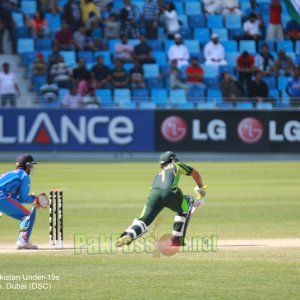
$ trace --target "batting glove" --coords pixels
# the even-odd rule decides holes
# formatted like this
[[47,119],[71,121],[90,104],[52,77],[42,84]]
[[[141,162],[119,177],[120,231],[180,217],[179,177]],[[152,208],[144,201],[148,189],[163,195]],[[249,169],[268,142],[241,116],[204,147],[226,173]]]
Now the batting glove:
[[193,206],[197,208],[202,207],[203,207],[206,199],[205,197],[202,197],[200,198],[195,201],[194,202]]
[[198,186],[197,185],[194,189],[194,192],[196,195],[198,199],[199,194],[201,199],[201,197],[205,197],[207,192],[208,185],[203,185],[201,188]]

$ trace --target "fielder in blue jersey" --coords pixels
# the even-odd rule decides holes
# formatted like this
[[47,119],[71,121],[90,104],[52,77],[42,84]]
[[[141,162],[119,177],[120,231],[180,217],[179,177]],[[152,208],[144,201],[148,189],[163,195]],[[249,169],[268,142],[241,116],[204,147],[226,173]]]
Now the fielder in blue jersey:
[[[30,174],[33,168],[36,163],[31,155],[27,154],[23,154],[19,156],[18,155],[16,163],[17,167],[16,169],[0,175],[0,211],[5,214],[20,221],[20,229],[17,242],[17,249],[37,249],[36,245],[31,244],[29,240],[33,227],[35,221],[37,204],[35,205],[36,196],[33,194],[29,196],[30,188]],[[21,204],[24,203],[33,204],[34,206],[30,211]]]

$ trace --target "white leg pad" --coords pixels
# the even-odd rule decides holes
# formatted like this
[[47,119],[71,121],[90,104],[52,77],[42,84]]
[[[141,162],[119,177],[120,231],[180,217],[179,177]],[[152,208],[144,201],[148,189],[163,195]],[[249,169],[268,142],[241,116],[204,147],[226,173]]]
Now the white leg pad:
[[[132,234],[134,239],[135,239],[141,236],[147,232],[148,230],[148,228],[144,222],[137,219],[134,219],[133,223],[124,231]],[[137,227],[136,226],[140,229],[138,233],[133,227]]]

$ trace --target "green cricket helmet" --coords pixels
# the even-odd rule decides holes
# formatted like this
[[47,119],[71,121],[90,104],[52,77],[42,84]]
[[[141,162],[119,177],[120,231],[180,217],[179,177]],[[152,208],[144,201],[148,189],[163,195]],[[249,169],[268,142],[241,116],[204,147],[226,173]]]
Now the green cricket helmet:
[[177,162],[178,160],[178,159],[175,153],[171,151],[165,151],[167,152],[163,152],[160,156],[160,165],[162,169],[165,165],[166,165],[170,163]]

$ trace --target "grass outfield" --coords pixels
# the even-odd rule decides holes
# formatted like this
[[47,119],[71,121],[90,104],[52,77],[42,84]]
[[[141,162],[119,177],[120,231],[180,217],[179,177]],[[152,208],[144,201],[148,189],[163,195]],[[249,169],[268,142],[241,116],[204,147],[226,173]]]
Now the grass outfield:
[[[15,290],[7,289],[6,283],[21,283],[17,281],[0,279],[0,296],[4,299],[17,299],[22,295],[21,299],[39,299],[46,297],[50,299],[150,299],[259,299],[299,299],[300,289],[300,271],[299,248],[221,248],[215,252],[179,253],[170,257],[162,255],[156,259],[151,253],[131,254],[99,254],[89,255],[85,252],[76,256],[73,251],[63,251],[4,253],[0,254],[0,274],[13,275],[41,275],[54,274],[59,280],[39,280],[34,282],[43,283],[51,283],[51,290]],[[238,239],[300,238],[300,178],[299,174],[300,163],[294,162],[238,163],[240,162],[212,163],[191,162],[190,164],[199,170],[209,187],[209,193],[206,206],[197,212],[191,222],[189,229],[189,236],[205,237],[215,235],[221,240]],[[70,244],[74,241],[74,234],[83,234],[89,238],[120,233],[129,225],[133,218],[139,215],[145,202],[154,173],[158,170],[158,163],[39,163],[32,177],[31,190],[35,192],[48,191],[53,188],[60,188],[64,190],[64,204],[65,240]],[[48,240],[48,211],[40,209],[31,240],[38,244],[45,244]],[[17,233],[18,224],[13,220],[5,216],[0,218],[0,226],[1,244],[9,244],[13,247]],[[161,215],[161,223],[155,232],[160,236],[171,231],[173,216],[173,212],[165,211]],[[187,193],[192,193],[194,186],[193,181],[187,177],[181,177],[181,187]],[[1,163],[0,173],[10,169],[14,164]],[[22,281],[26,285],[33,281]]]

